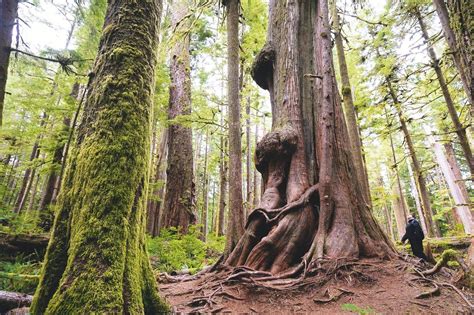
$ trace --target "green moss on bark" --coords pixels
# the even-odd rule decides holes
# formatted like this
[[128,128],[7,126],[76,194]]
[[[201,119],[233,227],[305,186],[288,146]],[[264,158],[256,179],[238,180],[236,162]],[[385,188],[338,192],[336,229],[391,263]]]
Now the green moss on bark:
[[154,82],[155,53],[158,41],[158,30],[161,11],[161,0],[138,1],[125,0],[109,2],[105,25],[84,110],[83,120],[79,127],[75,146],[71,155],[58,203],[57,214],[40,281],[31,310],[32,314],[130,313],[134,314],[168,312],[169,308],[159,297],[145,248],[145,204],[148,185],[150,122],[152,115],[152,101]]

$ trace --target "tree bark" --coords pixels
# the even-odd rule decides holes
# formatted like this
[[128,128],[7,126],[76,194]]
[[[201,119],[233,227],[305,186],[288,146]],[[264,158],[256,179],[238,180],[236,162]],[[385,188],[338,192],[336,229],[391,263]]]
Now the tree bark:
[[240,110],[239,75],[239,16],[240,0],[226,0],[227,24],[228,84],[228,90],[227,97],[229,109],[229,207],[227,233],[227,238],[225,252],[227,256],[233,250],[243,233],[244,229],[244,215],[242,189],[242,167]]
[[[270,1],[269,33],[266,44],[255,60],[252,75],[257,84],[270,92],[272,104],[273,122],[272,132],[263,137],[256,147],[256,165],[264,180],[263,195],[259,206],[249,215],[245,233],[225,263],[234,266],[244,266],[277,274],[310,265],[313,260],[325,256],[330,258],[347,257],[394,257],[393,246],[373,217],[363,195],[360,184],[357,179],[347,143],[347,131],[337,90],[332,63],[328,5],[326,0],[314,2],[303,1]],[[312,80],[316,92],[313,98],[305,92],[306,80]],[[307,60],[315,66],[310,73],[304,71]],[[314,115],[314,120],[303,118],[309,108]],[[308,36],[315,40],[311,46],[304,40]],[[313,147],[314,156],[306,153],[307,147]],[[308,120],[314,122],[309,130]],[[308,139],[315,139],[312,143],[307,144]]]
[[36,314],[103,313],[153,313],[168,312],[168,308],[158,295],[156,283],[148,258],[145,245],[146,199],[150,158],[149,146],[153,109],[154,74],[161,10],[161,0],[141,1],[139,8],[134,0],[109,1],[98,55],[95,64],[82,119],[64,176],[51,238],[47,251],[39,283],[30,312]]
[[13,28],[17,22],[18,14],[18,0],[3,0],[0,6],[0,126],[2,125],[3,119],[4,102],[6,91],[6,86],[8,75],[9,62],[11,49]]
[[[177,122],[172,122],[168,129],[168,156],[166,190],[164,200],[163,212],[160,225],[162,228],[173,227],[179,227],[183,232],[187,232],[190,225],[195,224],[197,219],[195,204],[195,190],[193,170],[192,133],[192,129]],[[188,9],[188,0],[177,0],[173,2],[172,17],[172,23],[176,36],[171,53],[170,78],[169,120],[177,119],[182,115],[189,115],[191,111],[191,88],[190,65],[190,44]]]
[[342,29],[337,11],[336,0],[331,0],[333,15],[333,28],[335,35],[335,41],[342,86],[343,106],[344,114],[347,126],[351,151],[356,173],[362,186],[362,189],[365,195],[366,201],[371,206],[371,200],[369,183],[366,171],[365,172],[366,167],[363,159],[362,146],[359,129],[357,121],[357,115],[352,95],[352,91],[349,76],[345,55],[343,41],[341,33]]
[[434,4],[442,26],[443,32],[451,54],[458,71],[465,91],[471,106],[471,117],[473,116],[474,96],[474,64],[472,60],[473,39],[474,33],[472,21],[473,4],[471,0],[448,1],[451,12],[451,18],[445,0],[433,0]]
[[474,176],[474,159],[466,132],[465,128],[460,121],[460,120],[450,93],[443,73],[439,64],[439,61],[433,48],[430,42],[430,38],[420,12],[416,9],[415,13],[425,42],[427,46],[428,54],[431,60],[431,65],[435,72],[442,91],[443,96],[456,133],[459,139],[468,166],[472,177]]
[[227,191],[228,183],[227,178],[228,170],[227,153],[226,155],[228,144],[227,140],[222,135],[220,141],[221,145],[220,162],[219,168],[220,166],[219,174],[220,172],[220,183],[219,206],[218,229],[218,236],[224,236],[225,218],[225,210],[227,202]]
[[251,145],[250,122],[250,98],[248,95],[247,99],[246,110],[246,142],[247,146],[246,155],[246,207],[245,211],[246,215],[244,217],[246,218],[248,214],[251,211],[253,202],[252,201],[252,189],[251,184],[252,186],[251,167],[251,159],[252,153],[251,155],[252,149]]

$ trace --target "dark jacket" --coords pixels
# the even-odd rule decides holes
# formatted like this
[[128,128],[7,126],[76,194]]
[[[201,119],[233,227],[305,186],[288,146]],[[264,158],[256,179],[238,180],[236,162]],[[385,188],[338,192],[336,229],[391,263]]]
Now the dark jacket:
[[406,227],[406,232],[402,239],[402,242],[405,242],[407,239],[411,241],[418,240],[423,240],[424,238],[424,234],[422,229],[419,223],[416,219],[410,219]]

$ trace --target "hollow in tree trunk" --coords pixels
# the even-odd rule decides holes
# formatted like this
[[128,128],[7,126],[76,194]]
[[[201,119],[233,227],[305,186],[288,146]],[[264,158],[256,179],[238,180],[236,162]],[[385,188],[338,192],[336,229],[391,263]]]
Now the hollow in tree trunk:
[[136,314],[145,313],[154,314],[170,311],[158,295],[156,284],[145,247],[146,199],[149,178],[151,119],[153,112],[154,73],[161,11],[161,0],[142,0],[139,7],[135,0],[109,0],[98,56],[94,66],[83,116],[68,162],[58,202],[55,220],[40,279],[30,311],[35,314],[122,313]]
[[[347,131],[338,94],[333,70],[327,0],[322,0],[315,3],[304,1],[270,1],[269,35],[265,46],[255,60],[252,75],[257,84],[270,92],[272,102],[273,118],[272,132],[264,136],[256,147],[256,168],[262,173],[264,184],[261,202],[248,217],[245,233],[225,263],[233,266],[244,265],[250,268],[267,271],[276,274],[304,266],[316,259],[324,257],[336,258],[345,257],[392,257],[395,252],[393,246],[373,217],[368,207],[355,170],[347,142]],[[315,88],[314,97],[301,97],[304,80],[310,80]],[[304,125],[311,119],[302,120],[304,107],[312,107],[315,123],[309,126]],[[302,61],[309,58],[313,61],[315,75],[309,75],[303,70]],[[309,31],[315,41],[310,45],[302,39]],[[314,155],[307,155],[307,147],[314,147]],[[316,173],[315,184],[309,174]],[[309,165],[314,165],[315,169],[310,171]],[[313,143],[306,143],[309,139],[314,139]]]

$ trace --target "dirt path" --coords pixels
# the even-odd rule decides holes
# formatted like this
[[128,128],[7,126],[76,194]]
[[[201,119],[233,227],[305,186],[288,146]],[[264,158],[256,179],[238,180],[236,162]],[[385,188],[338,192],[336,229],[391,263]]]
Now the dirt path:
[[[321,268],[317,268],[303,280],[259,280],[266,275],[254,274],[251,278],[248,272],[239,271],[242,276],[235,277],[235,271],[224,271],[208,273],[193,279],[184,277],[178,282],[162,283],[160,287],[161,295],[165,297],[177,313],[199,312],[206,313],[260,313],[283,314],[287,313],[338,314],[360,313],[365,314],[377,313],[390,314],[472,314],[473,310],[469,308],[461,296],[448,286],[440,285],[436,295],[424,298],[415,298],[420,294],[433,290],[434,286],[429,280],[422,280],[418,274],[413,271],[413,265],[403,261],[391,261],[366,260],[355,262],[328,262]],[[445,271],[430,279],[438,283],[445,283],[449,281],[450,273]],[[473,292],[462,291],[472,304],[474,300]],[[415,268],[424,269],[420,264]]]

